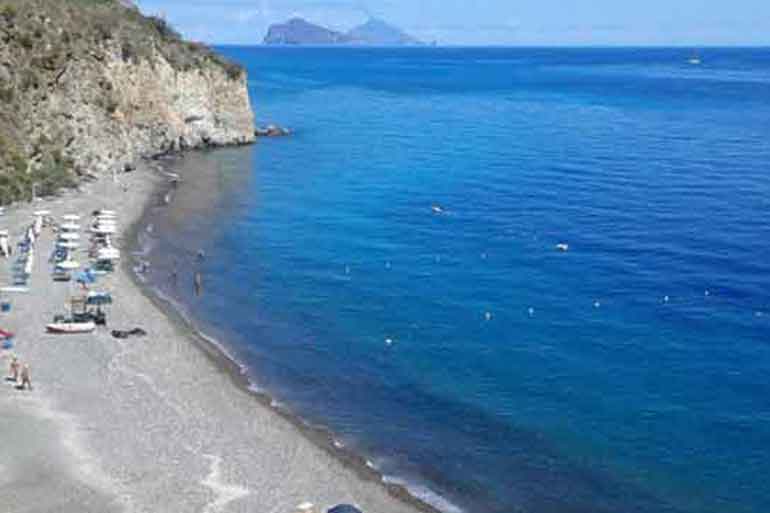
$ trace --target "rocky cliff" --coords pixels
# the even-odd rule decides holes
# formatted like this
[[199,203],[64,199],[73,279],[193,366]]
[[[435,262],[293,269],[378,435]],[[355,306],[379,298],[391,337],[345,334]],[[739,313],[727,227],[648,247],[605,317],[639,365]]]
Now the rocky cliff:
[[202,45],[185,41],[161,19],[146,17],[124,0],[0,0],[0,203],[30,196],[32,183],[37,183],[39,193],[53,192],[61,186],[76,183],[79,177],[123,170],[135,159],[183,149],[253,142],[254,134],[253,120],[244,71]]

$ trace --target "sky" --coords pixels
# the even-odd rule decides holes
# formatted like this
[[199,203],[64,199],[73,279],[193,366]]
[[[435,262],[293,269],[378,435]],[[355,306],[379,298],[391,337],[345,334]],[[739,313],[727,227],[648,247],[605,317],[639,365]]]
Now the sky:
[[450,45],[530,45],[539,46],[610,45],[673,46],[770,45],[770,0],[412,0],[134,0],[145,13],[163,16],[188,38],[214,44],[258,44],[271,24],[285,21],[295,16],[339,30],[347,30],[373,16],[385,19],[420,39]]

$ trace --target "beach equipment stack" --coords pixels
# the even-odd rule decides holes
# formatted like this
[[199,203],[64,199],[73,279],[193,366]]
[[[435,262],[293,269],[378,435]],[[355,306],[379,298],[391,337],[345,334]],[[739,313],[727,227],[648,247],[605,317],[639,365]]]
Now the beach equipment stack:
[[91,256],[97,261],[97,268],[102,269],[111,269],[116,261],[120,259],[120,251],[112,245],[112,237],[117,231],[117,222],[116,213],[111,210],[99,210],[94,212],[91,225],[92,241],[92,245]]
[[63,222],[59,227],[59,233],[56,245],[56,250],[55,257],[57,270],[71,271],[81,266],[73,257],[73,253],[79,246],[80,234],[79,236],[80,225],[76,222],[81,218],[74,214],[63,215]]
[[7,230],[0,230],[0,255],[7,258],[11,255],[10,249],[9,238],[9,234]]

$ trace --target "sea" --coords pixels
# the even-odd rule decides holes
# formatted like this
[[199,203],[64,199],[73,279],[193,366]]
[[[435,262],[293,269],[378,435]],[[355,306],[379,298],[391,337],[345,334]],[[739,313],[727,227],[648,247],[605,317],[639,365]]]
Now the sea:
[[[418,497],[449,513],[744,513],[770,510],[770,49],[699,49],[697,64],[690,48],[324,48],[224,47],[219,50],[245,67],[258,125],[278,124],[292,129],[290,137],[262,139],[252,146],[187,154],[169,165],[183,180],[152,212],[143,233],[152,289],[177,307],[242,366],[254,389],[270,395],[275,406],[333,434],[336,446],[360,455],[389,482],[404,485]],[[192,285],[196,271],[203,281],[198,295]]]

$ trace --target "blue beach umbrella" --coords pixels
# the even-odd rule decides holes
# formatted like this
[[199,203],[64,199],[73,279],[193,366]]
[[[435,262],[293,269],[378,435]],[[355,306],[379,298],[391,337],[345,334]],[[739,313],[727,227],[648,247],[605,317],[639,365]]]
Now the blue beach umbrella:
[[89,270],[85,271],[78,272],[75,276],[77,283],[91,284],[95,282],[95,276]]

